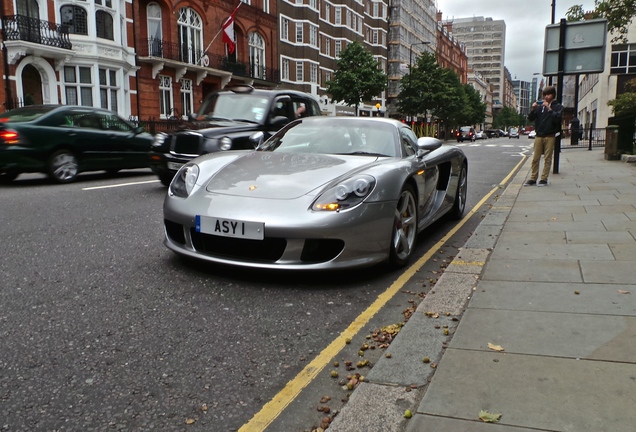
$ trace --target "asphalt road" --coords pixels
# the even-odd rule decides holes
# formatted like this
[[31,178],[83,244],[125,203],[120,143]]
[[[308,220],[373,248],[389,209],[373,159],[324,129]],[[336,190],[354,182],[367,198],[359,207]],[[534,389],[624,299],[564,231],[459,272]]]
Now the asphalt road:
[[[443,221],[426,230],[419,240],[416,255],[432,254],[413,278],[403,279],[400,272],[389,272],[384,267],[336,273],[280,273],[184,263],[162,245],[162,202],[166,191],[147,170],[123,172],[112,178],[101,174],[84,175],[70,185],[51,185],[40,175],[24,175],[0,190],[0,255],[0,342],[0,431],[90,431],[95,430],[152,431],[236,431],[264,410],[271,422],[268,430],[293,431],[310,430],[345,404],[347,392],[328,374],[333,361],[357,360],[359,348],[374,329],[403,322],[436,280],[480,220],[496,193],[451,237],[439,247],[438,243],[456,224]],[[521,160],[520,152],[532,142],[523,136],[519,141],[502,138],[462,144],[469,158],[469,191],[467,213],[494,189]],[[397,293],[373,313],[345,349],[340,352],[308,383],[300,385],[283,409],[270,409],[267,404],[311,363],[383,293],[398,282]],[[380,349],[365,354],[371,364],[381,353]],[[316,411],[323,404],[330,406],[330,414]],[[319,402],[325,396],[332,398],[328,403]]]

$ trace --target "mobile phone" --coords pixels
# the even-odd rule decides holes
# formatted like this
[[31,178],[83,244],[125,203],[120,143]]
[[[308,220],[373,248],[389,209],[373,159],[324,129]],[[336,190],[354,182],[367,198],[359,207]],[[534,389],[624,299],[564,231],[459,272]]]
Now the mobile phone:
[[543,100],[538,100],[536,101],[537,105],[541,105],[543,104]]

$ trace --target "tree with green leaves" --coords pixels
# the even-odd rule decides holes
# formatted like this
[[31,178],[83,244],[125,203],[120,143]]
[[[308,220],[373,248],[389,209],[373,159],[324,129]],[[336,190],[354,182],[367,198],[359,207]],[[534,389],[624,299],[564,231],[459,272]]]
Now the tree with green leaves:
[[463,86],[466,102],[464,108],[464,115],[467,122],[466,124],[479,124],[484,122],[486,114],[486,104],[482,102],[482,98],[479,92],[470,85],[465,83]]
[[452,126],[462,124],[473,124],[464,122],[469,121],[466,117],[467,109],[466,104],[467,100],[465,91],[456,73],[450,69],[440,68],[440,77],[441,87],[439,93],[435,96],[434,105],[432,111],[433,115],[443,122],[447,126],[445,130],[449,130],[448,126]]
[[365,101],[370,101],[384,91],[387,85],[387,75],[380,69],[377,61],[370,52],[365,49],[363,45],[356,41],[354,41],[347,46],[345,50],[341,51],[340,55],[336,63],[336,70],[334,74],[333,79],[327,82],[326,91],[331,97],[334,102],[343,101],[346,105],[357,107],[360,102]]
[[612,107],[615,116],[620,117],[636,116],[636,78],[627,82],[625,86],[627,91],[621,94],[615,99],[608,101],[607,104]]
[[[592,18],[605,18],[608,22],[608,30],[612,31],[613,37],[612,42],[627,42],[626,35],[630,24],[636,15],[636,0],[595,0],[595,8],[592,12]],[[569,8],[566,14],[567,21],[581,21],[585,19],[585,12],[582,5],[576,5]]]
[[438,64],[434,54],[426,52],[421,55],[416,59],[416,63],[410,68],[409,72],[402,77],[401,82],[401,89],[398,95],[398,101],[397,108],[403,115],[410,116],[425,115],[434,108],[438,98],[443,94],[444,87],[441,80],[441,69]]
[[505,130],[510,127],[517,127],[525,123],[525,119],[522,120],[519,113],[513,108],[505,106],[494,116],[493,123],[493,128],[497,129],[501,129]]

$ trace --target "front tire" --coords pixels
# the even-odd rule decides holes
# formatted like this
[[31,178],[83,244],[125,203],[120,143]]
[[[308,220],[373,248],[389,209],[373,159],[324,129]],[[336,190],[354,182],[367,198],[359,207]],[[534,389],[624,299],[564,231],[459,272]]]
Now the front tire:
[[393,267],[402,267],[406,265],[413,252],[417,236],[418,221],[417,214],[417,205],[413,188],[409,185],[405,185],[401,192],[395,211],[395,216],[392,231],[390,246],[389,264]]
[[465,210],[467,193],[467,168],[465,164],[463,164],[458,179],[458,183],[455,197],[451,211],[448,213],[449,217],[454,220],[458,220],[462,218]]
[[50,178],[57,183],[68,183],[74,181],[79,171],[77,157],[69,150],[59,150],[50,157],[47,166],[47,171]]

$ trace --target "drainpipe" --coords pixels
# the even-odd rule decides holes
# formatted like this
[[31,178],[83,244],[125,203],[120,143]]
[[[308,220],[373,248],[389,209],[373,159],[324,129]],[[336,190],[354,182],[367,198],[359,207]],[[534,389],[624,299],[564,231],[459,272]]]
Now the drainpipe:
[[[137,36],[136,33],[136,26],[139,17],[139,13],[134,13],[136,11],[138,12],[138,2],[132,2],[133,14],[133,47],[135,51],[135,67],[137,67],[139,62],[138,59]],[[136,99],[137,111],[137,124],[139,127],[139,122],[141,121],[140,104],[140,97],[139,80],[138,76],[139,68],[135,72],[135,79],[137,95]],[[137,6],[134,5],[137,3]]]

